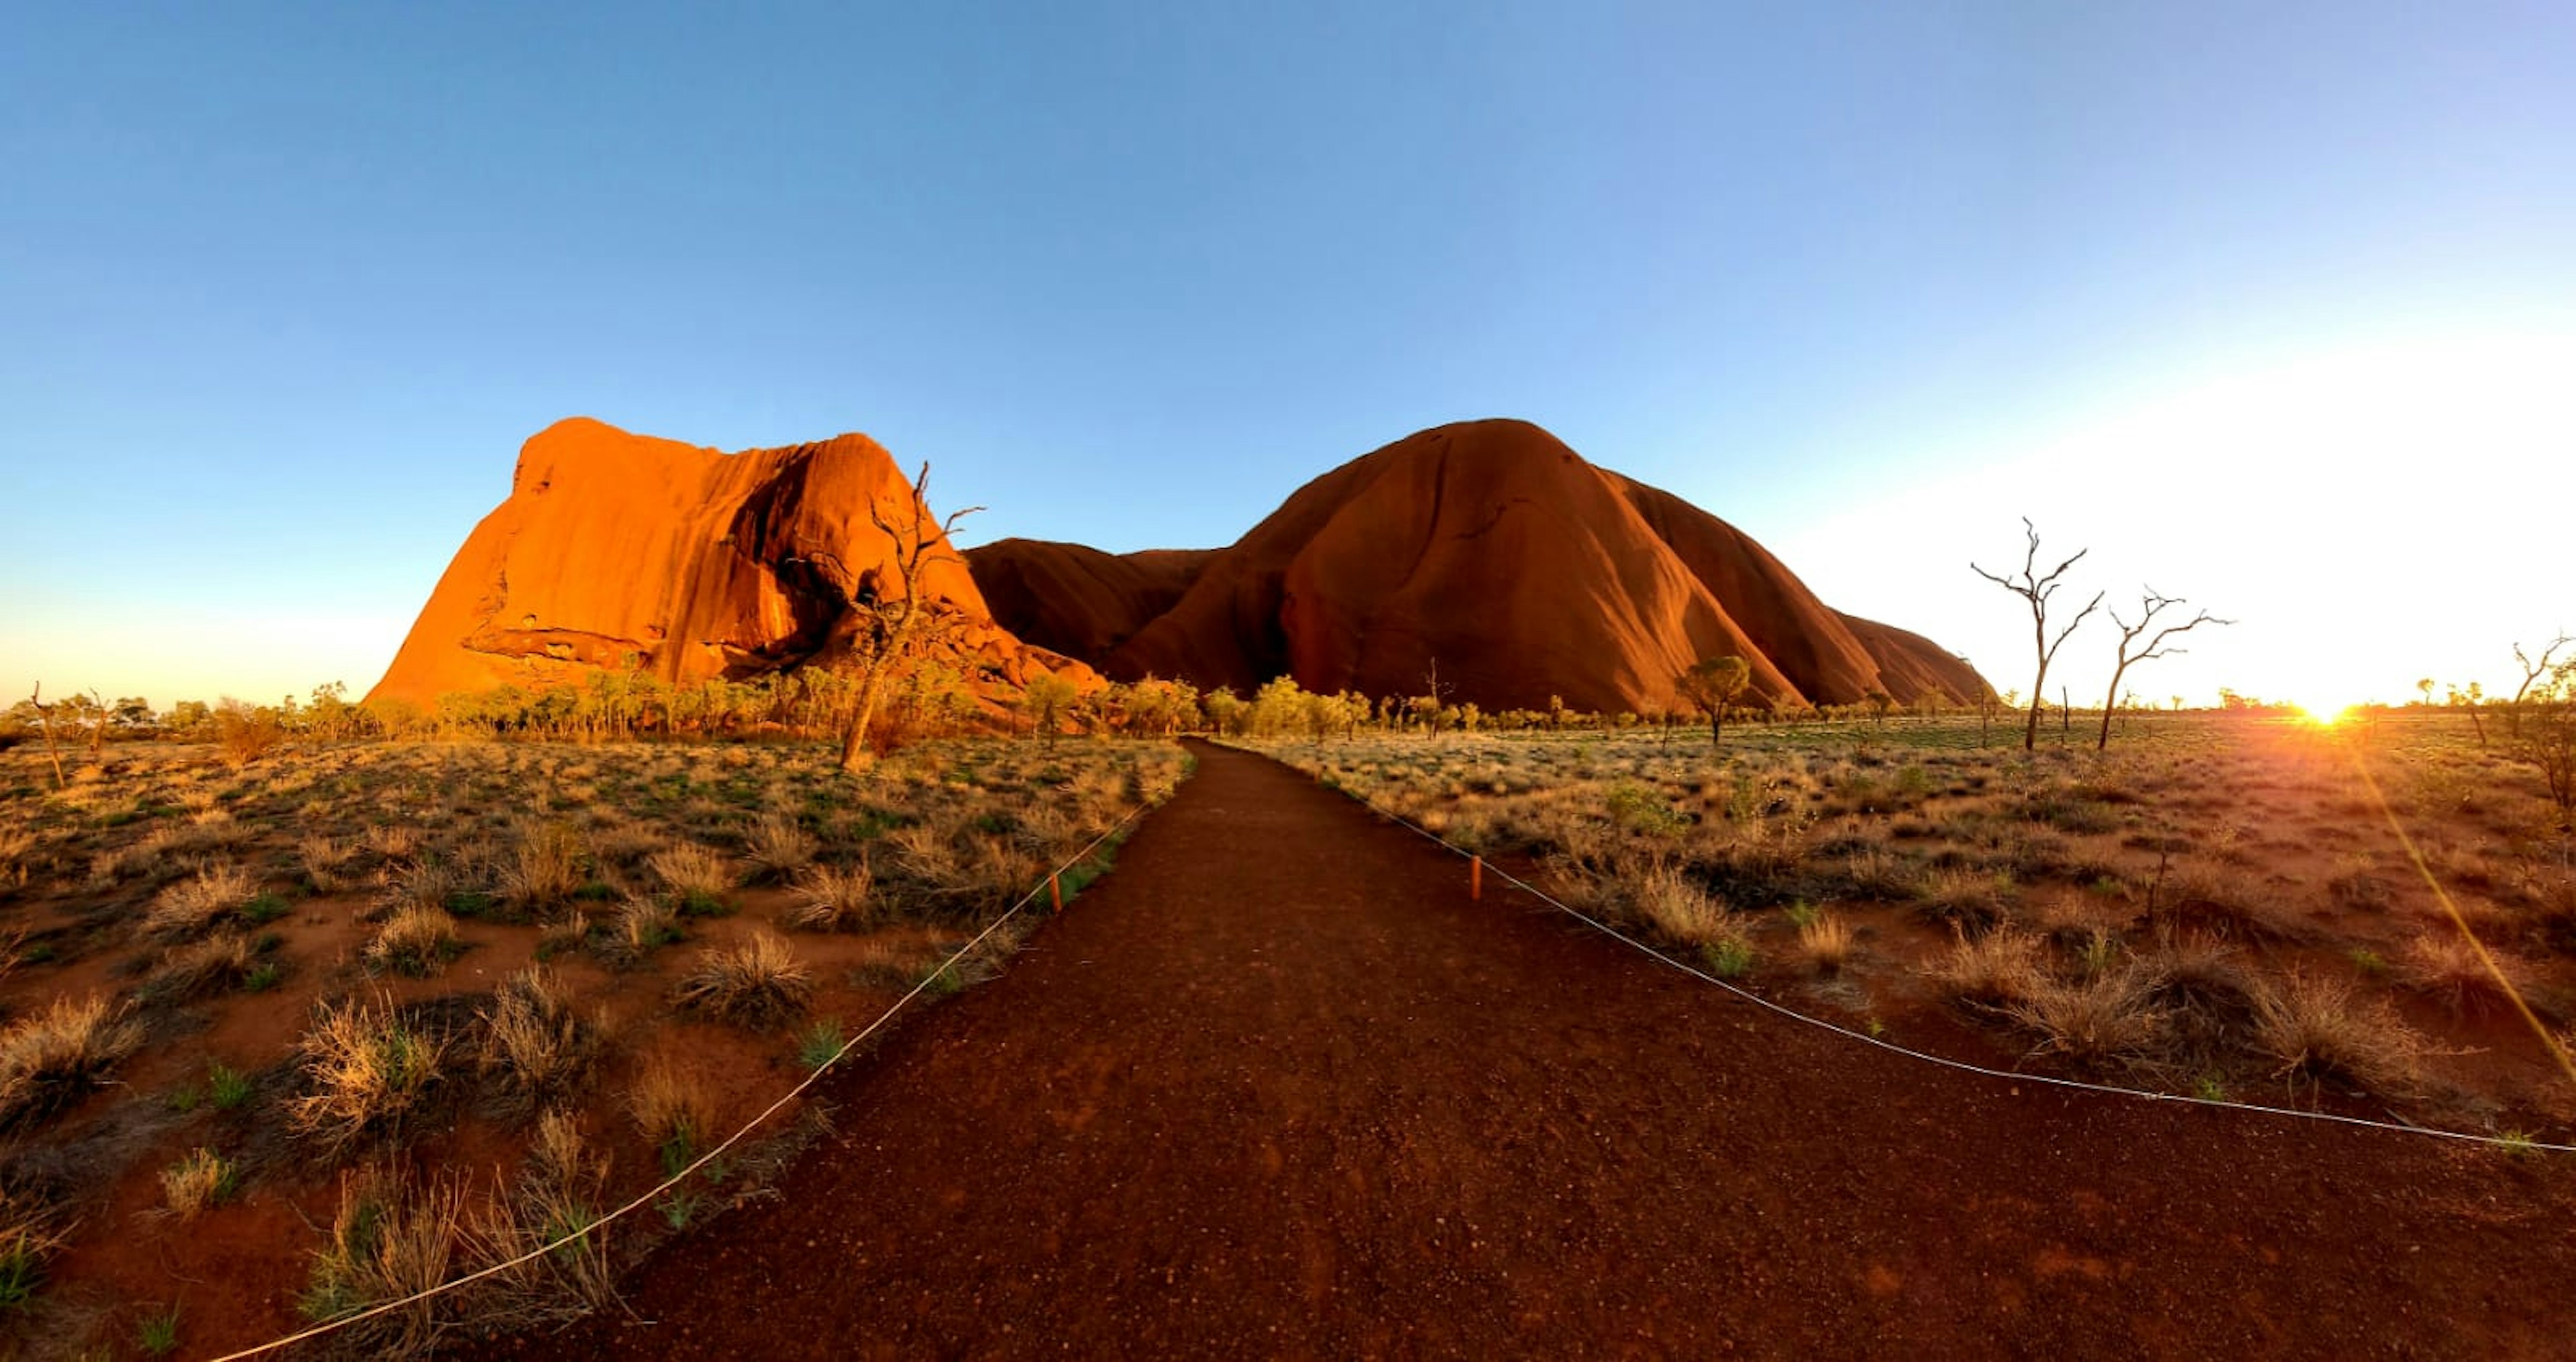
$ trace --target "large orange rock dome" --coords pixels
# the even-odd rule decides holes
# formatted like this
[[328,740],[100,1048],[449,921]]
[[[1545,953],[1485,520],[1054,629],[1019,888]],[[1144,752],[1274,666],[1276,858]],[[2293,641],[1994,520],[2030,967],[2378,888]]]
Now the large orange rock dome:
[[1126,680],[1153,674],[1246,692],[1283,673],[1311,690],[1419,696],[1435,661],[1445,697],[1494,709],[1544,707],[1552,695],[1581,711],[1646,711],[1679,706],[1675,678],[1701,657],[1737,654],[1752,664],[1751,698],[1836,705],[1882,690],[1902,703],[1929,692],[1962,703],[1987,692],[1975,670],[1923,637],[1831,610],[1770,553],[1729,524],[1673,496],[1591,465],[1545,430],[1521,420],[1487,420],[1441,426],[1398,441],[1314,479],[1228,549],[1114,556],[1077,545],[1006,539],[967,552],[1003,626]]
[[[598,668],[634,665],[670,681],[745,677],[831,657],[846,642],[847,602],[896,586],[892,540],[870,518],[872,501],[892,523],[903,523],[919,495],[886,451],[865,435],[733,454],[629,433],[585,417],[551,425],[523,446],[508,499],[478,524],[438,583],[388,671],[369,696],[432,704],[443,693],[558,684]],[[955,618],[944,645],[970,677],[1018,685],[1031,668],[1089,673],[1079,664],[1025,644],[995,623],[971,574],[942,538],[923,572],[923,597]]]

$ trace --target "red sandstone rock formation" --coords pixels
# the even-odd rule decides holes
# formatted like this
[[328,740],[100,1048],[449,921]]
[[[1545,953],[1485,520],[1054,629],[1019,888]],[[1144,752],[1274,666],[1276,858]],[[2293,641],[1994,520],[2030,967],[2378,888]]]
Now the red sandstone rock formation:
[[[871,498],[893,519],[918,498],[887,452],[863,434],[814,444],[733,454],[628,433],[590,419],[558,422],[524,444],[509,498],[477,525],[437,585],[385,676],[369,695],[429,705],[442,693],[556,684],[630,660],[666,680],[737,678],[833,657],[844,643],[847,601],[899,584],[892,569],[893,541],[870,520]],[[970,677],[1017,686],[1031,669],[1089,671],[1043,650],[1031,649],[995,624],[970,572],[942,541],[942,560],[924,565],[924,593],[954,620],[941,647]]]
[[1749,698],[1828,704],[1857,702],[1875,688],[1905,703],[1928,691],[1964,703],[1987,690],[1973,669],[1922,637],[1830,610],[1773,556],[1733,527],[1671,495],[1590,465],[1537,425],[1497,419],[1442,426],[1401,440],[1316,478],[1227,550],[1113,556],[1076,545],[1007,539],[967,553],[1004,626],[1126,679],[1155,674],[1246,692],[1283,673],[1310,690],[1356,689],[1375,696],[1423,694],[1435,658],[1446,697],[1491,708],[1543,708],[1552,694],[1580,711],[1647,711],[1679,705],[1673,680],[1696,659],[1732,652],[1753,665]]

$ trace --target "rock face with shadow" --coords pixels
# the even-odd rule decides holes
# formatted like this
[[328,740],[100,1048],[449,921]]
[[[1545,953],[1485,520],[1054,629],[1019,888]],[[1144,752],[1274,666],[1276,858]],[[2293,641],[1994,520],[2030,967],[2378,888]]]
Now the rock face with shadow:
[[1308,690],[1420,696],[1435,660],[1445,699],[1493,709],[1542,709],[1553,695],[1578,711],[1643,712],[1680,707],[1674,679],[1699,658],[1734,653],[1752,665],[1746,703],[1847,704],[1881,690],[1902,704],[1928,693],[1962,704],[1988,692],[1975,670],[1923,636],[1831,610],[1772,554],[1734,527],[1674,496],[1590,464],[1544,429],[1520,420],[1485,420],[1440,426],[1397,441],[1314,479],[1227,549],[1109,554],[1079,545],[1010,538],[966,554],[1000,624],[1033,643],[1087,661],[1112,678],[1170,677],[1247,693],[1275,675],[1291,675]]
[[[592,419],[572,418],[548,427],[523,445],[508,498],[476,526],[436,586],[388,670],[369,696],[432,706],[439,695],[516,685],[533,689],[576,681],[597,670],[632,667],[674,683],[761,675],[844,655],[855,622],[850,603],[901,592],[892,539],[869,513],[872,502],[889,524],[908,525],[919,495],[888,453],[865,435],[731,454],[623,431]],[[1087,679],[1089,669],[1047,650],[1028,647],[995,621],[964,561],[942,538],[935,545],[921,581],[926,607],[947,617],[936,652],[979,688],[1020,686],[1034,670],[1065,671]]]

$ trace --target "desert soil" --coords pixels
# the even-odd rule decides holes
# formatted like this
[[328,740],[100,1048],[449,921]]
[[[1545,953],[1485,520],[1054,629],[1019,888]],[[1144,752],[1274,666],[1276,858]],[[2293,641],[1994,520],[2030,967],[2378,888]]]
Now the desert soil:
[[1765,1014],[1493,883],[1471,903],[1463,861],[1262,758],[1199,744],[1199,772],[1129,840],[1115,871],[1040,933],[1005,976],[921,1018],[828,1082],[838,1127],[760,1200],[663,1249],[624,1283],[630,1311],[489,1347],[520,1357],[1216,1356],[2565,1357],[2576,1345],[2576,1183],[2564,1158],[2509,1155],[2428,1138],[2080,1093],[1947,1072]]

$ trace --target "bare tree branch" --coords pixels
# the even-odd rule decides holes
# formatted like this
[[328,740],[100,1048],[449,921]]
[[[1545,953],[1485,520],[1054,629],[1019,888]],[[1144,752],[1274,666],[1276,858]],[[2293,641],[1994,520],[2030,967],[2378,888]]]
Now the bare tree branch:
[[[2150,585],[2143,588],[2142,615],[2134,626],[2122,620],[2114,608],[2108,616],[2121,633],[2117,649],[2115,668],[2106,700],[2097,750],[2107,748],[2113,704],[2120,692],[2121,680],[2126,670],[2135,663],[2187,652],[2169,641],[2203,624],[2232,625],[2235,621],[2218,618],[2201,609],[2187,622],[2169,625],[2148,635],[2158,616],[2168,608],[2188,604],[2183,598],[2164,597]],[[2143,636],[2147,637],[2144,647],[2132,652],[2132,646]]]
[[2017,577],[2007,577],[1988,571],[1971,561],[1972,571],[2025,599],[2033,615],[2037,672],[2032,690],[2032,700],[2025,731],[2025,750],[2034,749],[2046,674],[2057,650],[2101,603],[2104,593],[2098,593],[2052,640],[2047,631],[2048,602],[2063,583],[2064,574],[2089,552],[2089,547],[2076,552],[2045,575],[2036,574],[2040,539],[2029,517],[2023,517],[2027,542],[2025,564]]

